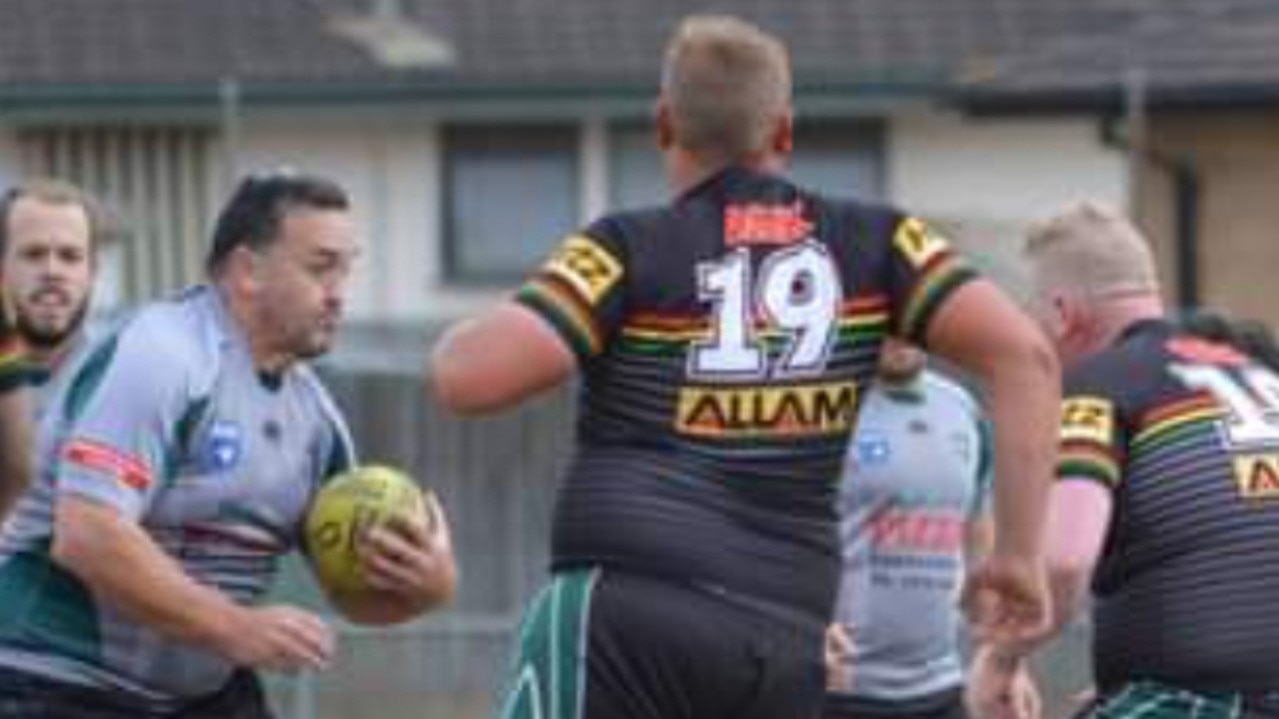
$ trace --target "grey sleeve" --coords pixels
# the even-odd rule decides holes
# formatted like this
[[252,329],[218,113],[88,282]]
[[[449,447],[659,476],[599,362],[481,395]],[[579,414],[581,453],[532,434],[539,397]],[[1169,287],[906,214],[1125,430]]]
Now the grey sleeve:
[[136,520],[142,517],[166,478],[178,424],[185,410],[191,361],[174,337],[155,332],[155,318],[141,318],[101,344],[78,368],[62,400],[61,414],[65,429],[56,454],[57,492],[84,496],[116,508],[123,516]]

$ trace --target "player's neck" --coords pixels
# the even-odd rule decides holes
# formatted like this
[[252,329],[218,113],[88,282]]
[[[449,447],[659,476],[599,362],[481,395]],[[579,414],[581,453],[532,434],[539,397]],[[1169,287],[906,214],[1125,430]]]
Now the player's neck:
[[280,351],[270,339],[271,334],[267,328],[263,327],[258,315],[250,303],[225,286],[219,286],[226,307],[241,335],[255,370],[260,373],[271,374],[280,374],[298,359],[292,354]]
[[1098,349],[1110,346],[1131,326],[1144,320],[1165,318],[1165,312],[1162,301],[1156,294],[1146,294],[1106,299],[1104,310],[1098,313]]
[[679,147],[675,147],[666,151],[666,161],[668,180],[674,194],[677,198],[730,166],[765,172],[782,173],[786,168],[786,159],[776,153],[766,152],[757,153],[743,158],[712,158],[704,157]]

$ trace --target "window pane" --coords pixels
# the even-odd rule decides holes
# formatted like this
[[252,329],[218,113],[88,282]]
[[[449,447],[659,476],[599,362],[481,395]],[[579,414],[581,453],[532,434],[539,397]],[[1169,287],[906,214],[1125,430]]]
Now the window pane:
[[454,279],[508,281],[523,276],[545,257],[558,241],[578,225],[578,189],[575,134],[571,128],[525,127],[454,128],[446,132],[446,257],[450,275]]
[[654,131],[650,126],[622,125],[613,128],[610,134],[610,202],[613,209],[630,209],[661,204],[671,199],[663,171],[661,155],[656,145]]
[[883,196],[882,145],[882,133],[877,124],[869,122],[820,122],[805,124],[801,120],[796,129],[795,150],[792,157],[792,175],[799,184],[824,193],[843,196],[854,196],[865,199],[879,199]]
[[[790,173],[797,183],[815,190],[835,195],[877,199],[883,196],[882,133],[877,123],[870,122],[816,121],[798,126]],[[665,203],[670,197],[652,128],[633,125],[622,125],[613,128],[610,134],[610,201],[614,210]]]

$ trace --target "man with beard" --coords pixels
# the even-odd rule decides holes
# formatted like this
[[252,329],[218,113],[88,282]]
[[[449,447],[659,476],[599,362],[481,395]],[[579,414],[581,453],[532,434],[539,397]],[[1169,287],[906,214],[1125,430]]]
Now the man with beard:
[[54,373],[84,346],[84,327],[97,268],[96,253],[102,235],[102,217],[93,199],[72,184],[53,180],[38,180],[16,186],[0,198],[0,271],[6,303],[13,309],[16,328],[26,346],[26,357],[33,366],[35,383],[39,388],[36,417],[41,417],[46,400],[56,383],[50,381]]
[[[256,719],[271,717],[254,669],[298,670],[324,667],[333,656],[333,634],[320,616],[293,605],[261,603],[284,554],[296,548],[309,502],[326,479],[354,465],[354,452],[343,417],[306,361],[328,351],[341,316],[346,286],[358,248],[347,194],[334,183],[316,177],[281,172],[249,177],[240,184],[218,218],[206,264],[209,281],[141,308],[119,327],[95,342],[69,372],[65,390],[53,396],[41,434],[37,482],[21,499],[0,540],[0,715],[5,719],[121,719],[125,718]],[[455,576],[446,523],[403,521],[371,528],[362,543],[369,591],[332,599],[336,608],[351,621],[381,625],[409,620],[451,595]]]

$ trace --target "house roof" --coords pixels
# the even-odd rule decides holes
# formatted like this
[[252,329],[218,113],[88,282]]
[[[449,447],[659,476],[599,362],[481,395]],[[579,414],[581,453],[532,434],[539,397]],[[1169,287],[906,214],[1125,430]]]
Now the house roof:
[[1099,26],[1091,33],[1066,33],[1019,52],[1011,52],[961,82],[957,98],[970,109],[978,111],[1120,109],[1129,93],[1140,93],[1143,101],[1154,107],[1173,108],[1273,104],[1279,101],[1279,4],[1273,0],[1155,0],[1131,3],[1135,11],[1126,22]]
[[[968,97],[1003,102],[1047,89],[1062,94],[1099,92],[1114,85],[1115,53],[1121,53],[1133,26],[1150,39],[1147,57],[1158,82],[1235,83],[1248,80],[1279,87],[1279,42],[1267,42],[1279,28],[1279,4],[1271,0],[1159,0],[1158,22],[1148,21],[1147,0],[48,0],[0,0],[0,102],[33,104],[130,99],[153,101],[213,99],[220,81],[235,79],[247,99],[331,100],[342,96],[423,98],[490,94],[611,93],[646,95],[655,87],[661,48],[678,19],[695,10],[729,12],[750,18],[789,41],[801,94],[899,93],[929,96],[960,83]],[[399,7],[399,16],[386,27],[368,22],[378,9]]]

